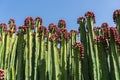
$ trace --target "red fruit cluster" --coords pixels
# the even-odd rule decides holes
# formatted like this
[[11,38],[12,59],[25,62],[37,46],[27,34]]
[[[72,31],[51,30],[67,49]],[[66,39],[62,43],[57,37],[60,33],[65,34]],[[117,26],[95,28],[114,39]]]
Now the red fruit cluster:
[[102,28],[100,27],[94,27],[93,30],[96,35],[98,35],[97,32],[102,30]]
[[15,24],[11,24],[9,28],[11,28],[9,29],[13,31],[14,34],[16,31],[16,25]]
[[73,48],[78,48],[80,51],[80,58],[83,59],[84,59],[84,46],[78,42],[76,42],[73,44]]
[[0,69],[0,80],[4,80],[4,74],[5,76],[4,70]]
[[9,28],[11,29],[8,29],[6,24],[5,23],[1,23],[0,25],[0,29],[4,29],[2,30],[6,32],[4,33],[9,33],[11,37],[12,35],[12,34],[16,32],[16,25],[15,24],[11,24],[13,25]]
[[28,27],[26,26],[20,26],[17,28],[23,32],[23,34],[26,34],[27,30]]
[[8,23],[9,24],[15,24],[15,20],[14,19],[10,19]]
[[9,24],[10,31],[11,30],[14,34],[16,31],[16,27],[15,20],[14,19],[10,19],[8,24]]
[[113,34],[115,42],[118,44],[120,44],[119,32],[118,31],[115,27],[111,27],[110,30],[111,30],[111,34]]
[[96,39],[95,39],[97,43],[103,40],[105,38],[102,36],[96,36]]
[[95,14],[93,12],[89,11],[85,13],[85,17],[89,17],[92,18],[94,23],[96,22],[95,19]]
[[29,25],[31,29],[34,29],[34,19],[31,17],[27,17],[24,22],[24,25],[29,27]]
[[105,23],[102,23],[101,27],[103,28],[107,28],[108,27],[108,23],[104,22]]
[[40,37],[43,33],[45,37],[46,36],[48,35],[48,31],[46,27],[44,26],[39,26],[38,29],[39,36],[37,37]]
[[4,29],[2,30],[7,30],[7,25],[5,23],[1,23],[0,26],[0,28]]
[[116,24],[116,19],[119,18],[120,18],[120,9],[116,10],[115,10],[113,14],[113,20]]
[[76,30],[71,30],[70,33],[71,37],[72,35],[73,34],[79,35],[78,34],[80,33]]
[[58,25],[59,28],[66,28],[66,24],[65,20],[59,20]]
[[53,23],[52,23],[50,24],[49,24],[48,28],[49,32],[53,33],[58,32],[58,30],[57,26]]
[[77,23],[80,24],[81,20],[83,22],[85,22],[85,18],[84,17],[80,17],[77,19]]
[[70,34],[67,30],[66,28],[60,28],[58,34],[60,39],[62,39],[63,36],[67,41],[70,39]]
[[40,25],[42,25],[42,18],[38,17],[36,17],[35,20],[35,22],[38,21],[40,22]]
[[52,34],[50,38],[49,37],[49,41],[53,42],[55,39],[58,39],[58,35],[56,34]]

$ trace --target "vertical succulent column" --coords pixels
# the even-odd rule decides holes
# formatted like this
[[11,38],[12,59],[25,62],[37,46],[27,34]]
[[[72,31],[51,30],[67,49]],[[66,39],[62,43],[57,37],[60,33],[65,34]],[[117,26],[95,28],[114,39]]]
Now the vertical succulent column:
[[73,50],[74,54],[73,58],[74,56],[74,62],[73,60],[74,64],[73,62],[74,66],[74,69],[73,67],[74,71],[74,79],[72,80],[82,80],[82,76],[81,78],[82,74],[81,67],[81,64],[82,66],[81,61],[84,57],[84,49],[83,45],[79,44],[81,43],[75,42],[73,45]]
[[[12,66],[10,61],[12,60],[10,59],[15,59],[15,53],[12,53],[13,49],[14,49],[13,46],[15,42],[16,35],[14,34],[16,31],[16,27],[14,19],[10,19],[9,21],[9,25],[10,37],[10,42],[11,40],[10,44],[10,48],[9,46],[10,50],[9,52],[10,52],[8,56],[8,62],[9,60],[8,65],[8,67],[14,66],[14,63]],[[14,56],[14,57],[13,58],[13,56]]]
[[99,66],[100,70],[100,78],[101,80],[105,80],[110,79],[109,77],[109,73],[108,60],[108,50],[105,48],[109,48],[108,47],[105,37],[104,39],[104,36],[96,36],[95,43],[96,45],[97,43],[98,52],[99,62],[100,66],[99,64],[100,68]]
[[[39,59],[37,60],[39,60],[38,65],[39,69],[38,67],[39,75],[40,75],[39,78],[41,80],[45,80],[46,68],[46,55],[45,46],[46,48],[45,41],[46,33],[48,32],[45,26],[40,26],[39,28],[38,26],[39,40],[40,47],[39,50],[40,48],[39,52],[40,50],[39,55]],[[41,68],[42,68],[42,69],[41,70]]]
[[67,80],[67,55],[66,48],[67,50],[66,45],[66,41],[64,37],[67,31],[66,26],[66,22],[63,20],[59,20],[58,25],[59,29],[60,28],[58,36],[59,34],[60,36],[60,41],[61,39],[60,46],[60,56],[61,60],[60,58],[61,66],[61,70],[62,74],[61,72],[61,77],[63,80]]
[[[115,10],[113,14],[113,19],[116,25],[117,30],[118,30],[120,36],[120,9],[116,10]],[[119,67],[120,65],[120,50],[119,52],[120,48],[120,45],[116,45],[118,46],[118,49],[119,53],[118,51],[119,61]]]
[[38,80],[38,76],[39,76],[37,72],[38,68],[38,63],[39,51],[40,53],[39,49],[40,47],[39,43],[39,39],[38,26],[39,28],[42,24],[42,18],[38,17],[36,17],[35,22],[35,60],[34,73],[34,80]]
[[[47,59],[48,57],[48,66],[47,64],[48,68],[47,66],[48,70],[48,76],[49,80],[53,80],[61,78],[59,77],[60,78],[55,77],[55,64],[54,60],[55,62],[54,55],[53,51],[54,52],[53,46],[53,42],[57,45],[56,46],[58,45],[56,43],[58,42],[50,40],[52,39],[52,35],[55,34],[57,34],[58,29],[56,25],[52,23],[50,25],[49,23],[48,31],[49,29],[48,38],[48,43],[47,41],[48,45],[48,54],[47,52],[48,56]],[[54,53],[57,55],[59,55],[58,51],[57,53]],[[59,57],[56,56],[58,59],[59,61]],[[60,66],[59,64],[58,66]],[[57,75],[58,75],[58,74],[57,73]],[[60,74],[59,75],[60,77]]]
[[[58,44],[58,35],[56,34],[51,34],[50,38],[49,39],[49,40],[51,44],[52,49],[51,47],[52,54],[51,52],[52,58],[52,60],[55,60],[51,62],[53,63],[51,64],[55,64],[51,66],[53,67],[52,70],[53,76],[52,80],[61,80],[62,79],[60,69],[60,59],[59,61],[60,57],[59,59],[58,46],[57,48]],[[53,71],[54,71],[54,72],[53,73]]]
[[10,61],[11,57],[10,59],[11,55],[11,52],[13,48],[11,47],[13,47],[14,39],[14,34],[16,30],[16,28],[15,21],[12,19],[10,19],[9,23],[9,27],[10,28],[6,29],[6,47],[5,56],[5,60],[4,64],[5,62],[4,69],[5,69],[7,74],[6,74],[5,78],[9,79],[10,75],[9,77],[10,73],[9,75],[10,64]]
[[87,44],[88,45],[86,33],[86,27],[84,26],[86,26],[85,22],[85,18],[83,17],[79,17],[77,21],[77,22],[79,25],[79,26],[80,40],[84,47],[84,56],[85,56],[83,60],[82,61],[82,71],[84,79],[84,80],[88,80],[89,78],[89,71],[88,58],[89,54],[88,56]]
[[113,19],[116,25],[117,29],[120,35],[120,9],[117,10],[115,10],[113,14]]
[[63,36],[65,36],[66,44],[66,51],[67,63],[66,62],[67,68],[67,79],[70,80],[71,78],[71,66],[70,62],[71,58],[71,48],[72,50],[71,43],[71,33],[69,32],[65,32],[67,33]]
[[110,46],[110,75],[111,73],[110,77],[111,75],[111,80],[119,80],[120,78],[120,72],[119,61],[117,53],[117,49],[116,51],[117,47],[116,44],[120,44],[119,35],[119,34],[116,28],[112,27],[111,29],[110,27],[110,44],[109,42]]
[[78,31],[74,30],[71,30],[70,33],[71,38],[70,39],[70,79],[73,80],[74,78],[74,54],[73,47],[72,47],[74,43],[78,41]]
[[89,11],[85,13],[85,16],[87,20],[87,26],[86,24],[88,31],[88,47],[89,55],[90,59],[89,57],[90,66],[89,66],[91,70],[90,75],[92,76],[90,78],[93,80],[100,80],[98,78],[100,77],[98,76],[99,74],[98,75],[99,69],[98,71],[99,67],[97,64],[98,62],[97,63],[96,59],[99,60],[95,57],[97,56],[95,55],[99,53],[95,53],[98,51],[94,48],[96,48],[94,43],[95,35],[93,31],[93,29],[94,25],[93,25],[95,22],[95,16],[93,12],[89,12]]
[[[10,78],[8,79],[12,80],[16,80],[15,70],[14,66],[11,66],[9,70],[10,76]],[[21,75],[21,77],[22,77],[22,76]]]
[[33,51],[33,39],[32,32],[34,28],[34,19],[31,17],[27,17],[25,20],[24,25],[27,26],[26,30],[27,28],[26,35],[27,39],[26,40],[26,67],[25,65],[26,69],[25,67],[26,72],[25,70],[26,80],[30,80],[34,78],[32,77],[35,75],[32,75],[32,71],[33,67],[32,63],[34,62],[33,57],[34,56]]
[[24,72],[25,68],[25,67],[24,63],[25,65],[24,61],[25,63],[24,56],[25,46],[24,33],[24,26],[19,26],[18,39],[17,45],[17,49],[16,54],[17,52],[16,57],[17,60],[16,65],[16,80],[21,80],[25,79],[25,70]]
[[5,62],[5,58],[6,44],[6,33],[7,25],[5,23],[1,23],[0,26],[0,39],[1,37],[0,42],[1,45],[0,46],[1,46],[0,51],[0,64],[1,62],[0,68],[4,69],[2,68],[4,68],[4,63],[5,65],[4,60]]

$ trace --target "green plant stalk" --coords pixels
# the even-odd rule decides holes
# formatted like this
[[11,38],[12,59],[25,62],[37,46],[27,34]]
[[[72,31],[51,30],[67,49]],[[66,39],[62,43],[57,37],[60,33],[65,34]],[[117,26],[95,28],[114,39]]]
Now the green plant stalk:
[[76,40],[77,36],[75,33],[70,34],[72,35],[71,40],[71,52],[70,56],[71,60],[70,58],[71,71],[71,80],[74,80],[74,67],[75,69],[74,63],[75,65],[74,60],[74,51],[72,47],[75,41],[76,43],[77,41],[76,42],[77,38]]
[[[52,59],[53,61],[52,56],[52,50],[51,49],[52,45],[51,47],[52,44],[49,40],[48,43],[48,68],[47,66],[48,70],[48,76],[49,80],[53,80],[52,77],[53,72],[52,71]],[[48,40],[50,38],[51,34],[50,32],[48,35]]]
[[118,58],[116,49],[117,49],[114,39],[114,36],[111,30],[110,33],[110,37],[111,35],[110,40],[110,44],[109,42],[110,46],[110,75],[111,73],[110,77],[111,75],[111,80],[119,80],[120,78],[120,73],[119,60]]
[[10,60],[11,62],[12,53],[13,47],[15,40],[15,34],[13,34],[10,38],[10,42],[11,40],[10,45],[10,49],[8,57],[8,65],[7,63],[8,67],[10,67],[10,62],[11,64]]
[[85,56],[83,60],[82,61],[82,71],[84,79],[85,80],[89,80],[89,69],[88,62],[88,58],[89,54],[88,56],[87,44],[88,46],[86,33],[85,22],[84,21],[80,21],[80,25],[79,23],[80,27],[80,32],[79,30],[80,34],[80,38],[82,45],[83,43],[84,49],[84,56]]
[[61,80],[62,79],[61,76],[60,70],[59,57],[57,46],[57,41],[55,39],[53,42],[53,48],[54,50],[53,49],[54,53],[53,51],[54,55],[55,62],[54,60],[55,64],[54,62],[55,66],[55,80]]
[[[45,80],[45,76],[46,66],[45,54],[46,56],[45,52],[45,48],[44,37],[44,33],[42,31],[42,36],[39,38],[41,38],[40,41],[41,42],[40,47],[40,55],[39,53],[40,57],[39,55],[40,63],[39,61],[40,66],[39,64],[40,77],[40,80]],[[42,68],[42,69],[41,70],[41,68]]]
[[10,72],[10,76],[9,80],[16,80],[15,73],[15,71],[14,66],[11,66],[9,72]]
[[2,42],[1,40],[2,44],[0,50],[0,64],[1,62],[0,68],[2,68],[3,70],[4,66],[4,62],[5,56],[6,44],[6,37],[5,32],[1,33],[3,34],[2,37]]
[[7,69],[8,67],[8,57],[10,49],[10,36],[7,32],[6,36],[7,35],[6,47],[5,58],[5,64],[4,69]]
[[36,43],[35,48],[36,48],[35,51],[35,61],[34,74],[34,80],[35,80],[39,79],[37,78],[38,74],[37,75],[38,63],[39,51],[40,44],[39,46],[38,32],[37,34],[38,28],[39,26],[37,25],[41,24],[37,21],[37,23],[35,29],[35,45]]
[[9,79],[9,67],[8,63],[9,63],[8,59],[10,54],[10,35],[7,31],[6,36],[6,50],[5,48],[6,52],[5,50],[5,56],[4,69],[5,70],[7,74],[6,73],[5,79]]
[[27,32],[25,36],[26,40],[25,38],[26,42],[25,51],[25,80],[30,80],[30,73],[29,60],[29,51],[30,53],[29,44],[29,31],[27,27]]
[[101,80],[100,69],[100,63],[98,62],[100,62],[99,58],[99,54],[97,46],[99,45],[95,44],[94,45],[95,47],[96,59],[97,71],[98,80]]
[[99,64],[100,68],[100,72],[101,70],[100,75],[100,80],[110,80],[109,75],[109,70],[107,58],[108,58],[108,53],[105,52],[105,47],[103,43],[101,42],[103,41],[101,41],[97,43],[98,53],[99,57],[99,61],[100,65]]
[[[119,15],[116,19],[116,26],[120,36],[120,17]],[[119,64],[120,62],[120,52],[118,52],[119,60]],[[118,45],[119,46],[120,48],[120,45]],[[119,66],[120,68],[120,63]]]
[[56,76],[55,71],[55,62],[54,55],[53,51],[54,53],[53,42],[51,42],[51,57],[52,61],[51,59],[52,64],[51,62],[52,66],[51,64],[52,70],[52,80],[55,80]]
[[93,78],[93,80],[98,80],[98,76],[97,69],[98,71],[97,66],[96,58],[95,49],[94,42],[95,36],[93,30],[93,22],[92,18],[88,17],[87,18],[88,33],[88,47],[89,51],[88,49],[89,53],[89,58],[90,56],[89,61],[91,61],[90,64],[91,73],[90,71],[91,78]]
[[17,45],[18,37],[18,36],[13,37],[15,38],[14,44],[13,45],[13,49],[11,53],[11,55],[10,66],[14,66],[15,67],[16,54]]
[[20,29],[20,34],[19,32],[18,37],[17,50],[17,57],[16,70],[16,78],[17,80],[21,80],[25,79],[24,76],[24,47],[25,49],[24,45],[25,47],[24,42],[24,35],[22,31]]
[[70,41],[71,43],[70,39],[69,39],[66,44],[67,46],[67,79],[70,80],[71,78],[71,74],[72,76],[71,71],[71,63],[70,65],[71,61],[70,63],[71,56],[70,58],[71,50],[71,46],[70,48],[71,44]]
[[119,33],[120,35],[120,16],[116,18],[116,26]]
[[74,51],[74,80],[81,80],[81,66],[80,55],[79,51],[80,52],[78,48],[75,48]]
[[[67,80],[67,53],[66,53],[66,40],[63,38],[63,36],[62,36],[62,40],[60,44],[60,49],[62,49],[60,50],[61,51],[61,72],[62,72],[61,77],[62,79]],[[63,35],[63,34],[62,34]]]
[[29,47],[30,51],[29,56],[29,68],[30,66],[29,71],[29,75],[31,79],[30,80],[34,79],[33,78],[32,71],[33,64],[32,66],[33,60],[32,61],[33,55],[33,53],[32,55],[33,49],[33,41],[32,30],[29,30]]

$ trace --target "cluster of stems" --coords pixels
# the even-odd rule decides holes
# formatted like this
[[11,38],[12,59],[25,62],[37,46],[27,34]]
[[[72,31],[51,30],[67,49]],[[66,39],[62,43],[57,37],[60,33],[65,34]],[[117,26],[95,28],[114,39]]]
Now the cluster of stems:
[[90,11],[86,12],[84,17],[79,17],[77,20],[77,24],[78,22],[79,26],[78,30],[74,30],[68,31],[66,27],[66,22],[63,20],[59,20],[57,26],[53,23],[49,24],[48,28],[42,25],[42,20],[39,16],[34,19],[31,17],[27,17],[24,22],[24,25],[17,27],[16,27],[14,19],[10,19],[8,25],[8,26],[4,23],[0,23],[0,80],[119,80],[120,78],[120,10],[116,10],[113,15],[113,19],[116,25],[116,27],[109,27],[109,25],[105,22],[100,26],[102,27],[94,27],[95,22],[95,17],[94,13]]

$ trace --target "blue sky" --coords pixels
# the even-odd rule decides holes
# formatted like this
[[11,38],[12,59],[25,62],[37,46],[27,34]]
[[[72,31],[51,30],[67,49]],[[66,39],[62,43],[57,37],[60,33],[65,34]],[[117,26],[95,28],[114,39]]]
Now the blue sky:
[[3,22],[8,23],[8,21],[10,18],[14,18],[16,22],[17,26],[23,25],[24,21],[24,19],[28,16],[32,16],[34,19],[36,16],[40,16],[43,20],[43,25],[47,26],[51,23],[53,23],[57,24],[58,22],[58,20],[63,19],[66,21],[67,25],[67,27],[69,30],[74,29],[78,29],[77,18],[81,16],[84,16],[85,12],[89,11],[93,11],[95,14],[96,18],[96,22],[95,26],[99,26],[104,22],[109,22],[107,23],[111,26],[115,26],[114,22],[113,21],[112,17],[114,10],[119,9],[120,9],[120,0],[0,0],[0,23]]

